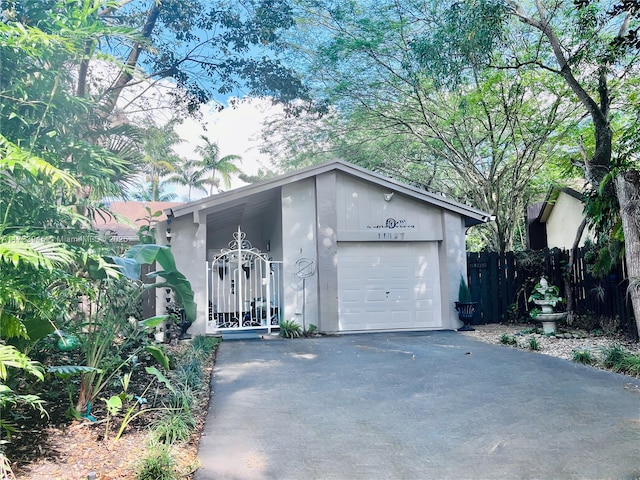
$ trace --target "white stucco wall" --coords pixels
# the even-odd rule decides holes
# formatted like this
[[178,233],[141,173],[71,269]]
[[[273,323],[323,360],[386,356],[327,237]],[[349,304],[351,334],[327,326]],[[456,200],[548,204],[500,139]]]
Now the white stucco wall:
[[441,217],[441,209],[395,193],[389,198],[390,191],[377,185],[344,175],[338,175],[337,182],[337,215],[338,241],[422,241],[441,240],[443,236]]
[[[549,248],[558,248],[567,249],[572,248],[578,228],[583,218],[583,210],[584,206],[581,201],[561,191],[546,222],[547,242]],[[583,246],[585,241],[591,234],[586,228],[580,240],[579,246]]]
[[[200,224],[195,223],[192,214],[172,219],[171,228],[172,238],[170,243],[172,252],[176,262],[177,269],[184,274],[191,284],[194,294],[194,300],[197,305],[197,319],[187,332],[193,335],[205,334],[208,311],[206,300],[206,223]],[[158,242],[166,244],[166,221],[156,225],[156,237]],[[158,292],[157,314],[164,313],[162,305],[166,303],[164,299],[164,289]]]
[[281,195],[282,207],[282,239],[283,261],[284,305],[284,320],[294,319],[302,326],[304,312],[304,323],[307,328],[312,323],[321,329],[318,318],[317,273],[303,280],[296,275],[297,268],[296,264],[299,260],[310,261],[317,269],[316,230],[316,217],[315,180],[312,178],[283,186]]

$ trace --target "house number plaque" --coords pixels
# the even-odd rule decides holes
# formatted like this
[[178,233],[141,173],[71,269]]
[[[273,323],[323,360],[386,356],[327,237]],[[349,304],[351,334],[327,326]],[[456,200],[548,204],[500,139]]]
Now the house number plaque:
[[384,225],[368,225],[366,229],[415,229],[415,225],[408,224],[408,221],[405,219],[396,219],[389,217],[391,218],[387,218]]

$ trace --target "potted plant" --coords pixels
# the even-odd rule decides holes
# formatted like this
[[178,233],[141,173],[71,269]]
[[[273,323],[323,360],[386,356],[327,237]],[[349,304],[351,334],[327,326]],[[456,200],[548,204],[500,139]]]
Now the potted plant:
[[472,301],[471,292],[463,276],[461,274],[458,295],[458,300],[455,304],[455,308],[458,313],[458,318],[464,323],[463,327],[459,328],[458,331],[472,331],[476,330],[469,325],[473,320],[477,303]]
[[541,321],[543,325],[543,330],[545,334],[552,334],[556,332],[556,321],[560,320],[566,316],[566,312],[554,312],[554,309],[558,303],[562,302],[562,298],[559,295],[559,287],[549,284],[545,277],[541,277],[540,281],[535,285],[533,291],[528,300],[538,306],[532,310],[530,314],[533,320]]

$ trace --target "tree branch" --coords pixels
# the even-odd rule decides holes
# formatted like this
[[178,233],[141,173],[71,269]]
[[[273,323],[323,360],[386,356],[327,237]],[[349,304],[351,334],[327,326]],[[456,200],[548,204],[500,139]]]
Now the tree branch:
[[[132,79],[136,67],[144,45],[140,43],[136,43],[132,48],[123,68],[106,98],[106,102],[102,105],[103,115],[108,116],[113,110],[123,89],[127,86]],[[152,6],[148,12],[146,21],[142,31],[142,38],[149,39],[155,27],[160,14],[162,3],[158,1],[154,1]]]

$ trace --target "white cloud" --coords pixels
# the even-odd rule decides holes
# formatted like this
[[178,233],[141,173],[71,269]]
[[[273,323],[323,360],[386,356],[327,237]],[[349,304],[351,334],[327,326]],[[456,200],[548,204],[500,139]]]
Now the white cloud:
[[[175,147],[176,153],[187,159],[195,159],[199,158],[195,151],[197,146],[203,144],[200,136],[205,135],[219,146],[221,158],[227,155],[239,155],[243,159],[236,163],[244,173],[250,175],[257,174],[260,168],[273,168],[269,158],[259,152],[263,123],[268,117],[282,113],[282,107],[275,105],[267,98],[229,99],[226,106],[221,111],[217,102],[201,106],[197,120],[169,104],[170,93],[175,93],[176,85],[168,80],[150,81],[141,79],[139,82],[123,90],[118,102],[118,111],[130,121],[152,120],[158,125],[164,125],[176,116],[184,116],[183,121],[175,126],[175,130],[184,142]],[[91,76],[94,89],[99,90],[112,82],[118,72],[112,65],[106,62],[93,62]],[[186,199],[188,189],[173,185],[167,189]],[[232,178],[232,189],[245,185],[239,178]],[[206,196],[201,192],[192,192],[192,200]]]
[[[270,160],[264,155],[259,152],[263,123],[267,117],[283,112],[280,106],[274,105],[267,99],[252,98],[234,102],[235,106],[219,110],[207,105],[201,107],[201,119],[187,118],[174,129],[186,142],[176,147],[177,153],[185,158],[198,158],[194,148],[203,143],[200,136],[205,135],[219,146],[221,158],[227,155],[239,155],[243,159],[237,163],[243,172],[250,175],[256,174],[260,168],[270,167]],[[235,177],[232,182],[232,189],[246,184]]]

